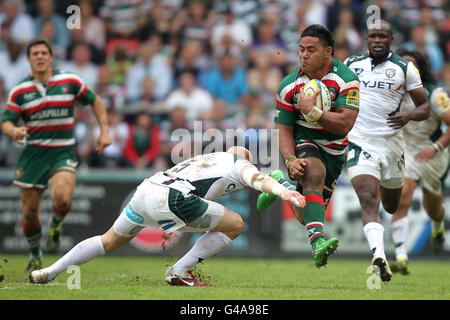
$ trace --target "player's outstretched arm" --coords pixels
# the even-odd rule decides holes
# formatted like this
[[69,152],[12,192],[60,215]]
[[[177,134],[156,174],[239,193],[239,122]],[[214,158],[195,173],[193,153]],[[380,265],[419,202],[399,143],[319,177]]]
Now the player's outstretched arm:
[[101,154],[104,148],[105,148],[112,143],[111,139],[109,135],[109,128],[107,114],[106,109],[103,102],[99,96],[97,96],[92,106],[94,114],[98,123],[100,127],[100,134],[97,143],[96,151]]
[[279,197],[285,201],[292,202],[296,206],[301,208],[305,206],[305,199],[303,195],[296,191],[290,190],[277,182],[275,179],[260,172],[253,166],[247,166],[242,168],[240,172],[240,176],[247,186],[259,191],[269,193],[275,195]]

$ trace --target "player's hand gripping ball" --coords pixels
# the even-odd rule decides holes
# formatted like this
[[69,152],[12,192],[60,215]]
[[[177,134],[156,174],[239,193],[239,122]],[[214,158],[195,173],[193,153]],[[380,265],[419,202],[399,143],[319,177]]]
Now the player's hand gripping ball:
[[[316,91],[320,90],[316,100],[316,104],[315,106],[319,109],[324,112],[330,110],[331,106],[331,96],[329,91],[325,84],[319,80],[313,79],[308,82],[303,88],[305,96],[313,96]],[[313,125],[318,125],[317,122],[309,118],[306,114],[302,112],[304,119],[309,123]]]

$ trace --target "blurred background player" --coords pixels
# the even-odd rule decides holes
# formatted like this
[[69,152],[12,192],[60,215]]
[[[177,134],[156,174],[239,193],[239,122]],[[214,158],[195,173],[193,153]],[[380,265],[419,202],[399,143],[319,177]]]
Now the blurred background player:
[[[301,34],[299,55],[301,67],[297,68],[281,81],[276,100],[277,112],[274,120],[279,133],[279,150],[285,162],[290,178],[298,182],[297,189],[306,196],[306,206],[301,210],[295,209],[294,212],[298,220],[306,227],[313,251],[314,262],[317,267],[326,266],[328,255],[334,252],[338,245],[338,239],[334,238],[325,241],[324,234],[325,209],[332,195],[337,180],[343,168],[345,157],[344,153],[347,143],[347,134],[352,127],[358,114],[359,106],[359,82],[357,76],[346,66],[341,62],[333,58],[334,46],[332,35],[324,26],[315,24],[308,27]],[[329,88],[332,99],[332,107],[330,111],[323,112],[315,106],[319,90],[314,96],[306,97],[303,93],[302,87],[312,79],[319,79]],[[263,193],[258,200],[258,207],[266,209],[275,199]],[[308,123],[303,117],[301,112],[308,115],[317,125]]]
[[[405,162],[406,162],[404,183],[398,208],[392,217],[392,235],[395,246],[395,261],[390,264],[391,270],[403,274],[409,274],[407,249],[406,245],[409,227],[408,210],[411,204],[414,191],[417,186],[422,187],[424,208],[432,222],[431,241],[434,252],[442,252],[445,236],[444,220],[445,216],[445,208],[443,204],[443,182],[448,172],[449,155],[447,147],[450,142],[450,128],[442,133],[441,126],[442,122],[448,127],[450,123],[450,101],[445,89],[439,87],[430,67],[428,60],[420,52],[401,49],[397,53],[404,59],[413,63],[419,71],[423,85],[427,93],[431,105],[430,116],[427,120],[416,122],[410,122],[402,128],[405,144]],[[415,107],[408,94],[402,102],[401,111],[410,111]]]
[[[106,112],[102,100],[89,89],[81,78],[73,74],[52,69],[52,49],[49,43],[41,37],[31,40],[27,47],[27,55],[32,73],[11,90],[3,117],[2,129],[4,134],[16,142],[26,145],[17,163],[16,174],[13,184],[20,187],[20,194],[23,210],[23,217],[22,226],[29,245],[30,259],[26,272],[41,268],[42,253],[40,249],[41,227],[39,218],[40,206],[47,184],[51,189],[52,207],[54,214],[51,222],[46,251],[54,253],[58,249],[61,237],[61,223],[71,208],[72,196],[76,182],[76,174],[77,160],[75,152],[75,141],[73,133],[74,119],[74,104],[77,99],[83,104],[91,104],[98,123],[100,127],[101,133],[97,141],[97,150],[100,154],[111,142],[108,131],[108,124]],[[18,126],[19,119],[23,120],[24,126]]]
[[[363,214],[363,230],[373,255],[372,264],[376,272],[385,283],[391,280],[392,274],[385,256],[383,235],[384,229],[379,216],[379,206],[381,201],[385,210],[392,214],[397,210],[403,184],[404,168],[403,139],[400,130],[411,120],[419,121],[427,119],[429,115],[429,105],[426,93],[421,83],[420,76],[413,64],[392,53],[390,49],[394,39],[391,25],[384,21],[379,21],[368,26],[367,42],[368,53],[350,57],[344,61],[349,68],[357,74],[361,84],[360,88],[361,108],[353,128],[349,134],[349,149],[347,157],[347,164],[349,176],[360,203]],[[412,110],[399,112],[399,105],[408,92],[415,106]]]
[[232,192],[248,187],[273,194],[302,207],[305,203],[305,198],[298,192],[287,189],[272,178],[263,174],[252,164],[252,154],[244,147],[232,147],[228,151],[201,155],[184,161],[164,172],[159,172],[141,183],[130,201],[113,225],[105,234],[87,239],[78,244],[54,264],[44,269],[33,271],[30,275],[30,282],[35,283],[47,283],[70,266],[83,264],[98,256],[118,249],[139,233],[145,226],[162,227],[169,234],[177,230],[183,232],[207,232],[199,238],[189,252],[166,270],[165,281],[172,285],[183,286],[210,286],[208,282],[197,281],[190,269],[203,260],[218,253],[231,243],[241,232],[244,227],[244,223],[240,215],[213,201]]

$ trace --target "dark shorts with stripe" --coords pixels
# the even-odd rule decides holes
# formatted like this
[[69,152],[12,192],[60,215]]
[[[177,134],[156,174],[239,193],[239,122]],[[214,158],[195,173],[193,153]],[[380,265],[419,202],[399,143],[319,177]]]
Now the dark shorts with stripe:
[[78,164],[74,146],[60,147],[50,148],[52,147],[39,147],[31,145],[27,145],[24,149],[18,161],[16,168],[15,176],[13,184],[22,188],[31,188],[35,187],[43,189],[47,187],[48,181],[55,173],[65,170],[66,171],[76,172],[76,168]]
[[[334,191],[335,186],[340,175],[344,167],[345,161],[345,155],[332,155],[327,153],[322,149],[314,142],[307,139],[296,139],[296,156],[299,158],[310,158],[308,157],[316,158],[322,161],[326,169],[326,174],[323,192],[322,191],[325,205],[327,206],[331,198]],[[301,184],[297,184],[297,191],[303,194],[303,188]]]

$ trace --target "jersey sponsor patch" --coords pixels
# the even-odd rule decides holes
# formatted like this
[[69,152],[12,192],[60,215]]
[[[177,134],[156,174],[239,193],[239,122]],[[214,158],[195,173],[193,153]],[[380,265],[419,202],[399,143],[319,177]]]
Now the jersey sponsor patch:
[[126,214],[129,219],[137,223],[141,224],[144,222],[144,218],[133,210],[129,204],[126,208]]
[[346,99],[346,104],[349,106],[355,107],[355,108],[359,109],[359,90],[354,89],[350,89],[348,93]]
[[437,98],[437,101],[444,111],[446,111],[450,110],[450,100],[446,92],[442,92]]

